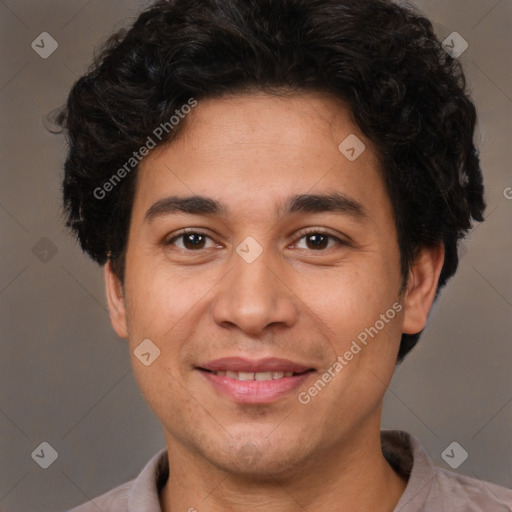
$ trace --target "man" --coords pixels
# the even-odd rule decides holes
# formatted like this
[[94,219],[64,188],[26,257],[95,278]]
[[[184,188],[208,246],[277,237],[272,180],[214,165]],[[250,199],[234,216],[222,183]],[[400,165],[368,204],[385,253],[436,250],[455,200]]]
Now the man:
[[130,30],[113,36],[89,73],[75,84],[60,120],[68,131],[70,146],[63,189],[67,221],[87,253],[105,267],[107,296],[113,326],[118,335],[128,340],[134,372],[144,396],[164,427],[167,448],[150,461],[138,478],[79,508],[75,511],[281,511],[511,511],[512,491],[435,468],[417,440],[403,432],[379,432],[383,397],[395,367],[416,344],[437,293],[458,268],[457,243],[484,212],[482,177],[473,138],[476,114],[464,87],[464,76],[457,62],[444,52],[425,17],[385,0],[173,0],[157,2],[140,16]]

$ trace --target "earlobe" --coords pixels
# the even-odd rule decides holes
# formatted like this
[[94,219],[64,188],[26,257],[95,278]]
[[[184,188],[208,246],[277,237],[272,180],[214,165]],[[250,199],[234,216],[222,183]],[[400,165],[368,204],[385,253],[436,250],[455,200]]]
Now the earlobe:
[[119,337],[127,339],[128,335],[126,317],[126,309],[124,293],[122,284],[113,271],[109,260],[104,267],[104,274],[107,300],[112,326]]
[[421,332],[425,327],[428,315],[436,294],[437,286],[444,261],[444,247],[442,243],[422,248],[410,270],[406,290],[403,297],[404,313],[402,328],[402,332],[406,334],[415,334]]

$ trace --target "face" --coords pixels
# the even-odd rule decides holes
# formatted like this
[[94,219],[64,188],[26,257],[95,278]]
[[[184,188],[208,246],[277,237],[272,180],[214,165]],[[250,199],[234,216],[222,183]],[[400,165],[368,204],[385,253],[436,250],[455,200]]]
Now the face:
[[[282,98],[260,93],[204,100],[187,116],[185,129],[174,143],[154,150],[140,165],[127,249],[124,295],[107,267],[107,284],[113,323],[120,336],[128,337],[135,374],[144,396],[164,426],[168,443],[215,466],[233,472],[290,472],[340,449],[373,429],[379,429],[382,397],[392,375],[402,331],[420,331],[416,290],[423,285],[417,274],[403,296],[398,295],[402,282],[399,251],[392,208],[372,145],[354,125],[345,106],[327,95],[312,94]],[[159,357],[146,367],[133,353],[143,340],[149,339],[160,351]],[[356,136],[367,148],[358,156],[345,147],[345,154],[337,147],[349,136]]]

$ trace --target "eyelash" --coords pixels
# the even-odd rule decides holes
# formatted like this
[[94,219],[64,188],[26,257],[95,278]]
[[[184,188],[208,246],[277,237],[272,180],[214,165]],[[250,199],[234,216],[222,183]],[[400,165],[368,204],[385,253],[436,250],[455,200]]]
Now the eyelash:
[[[310,235],[318,235],[326,237],[330,240],[335,241],[337,246],[342,246],[349,247],[350,243],[330,233],[317,229],[309,229],[299,233],[297,240],[294,244],[296,244],[303,239]],[[164,242],[164,246],[169,246],[174,245],[175,242],[181,238],[183,241],[184,236],[193,234],[205,237],[213,241],[212,237],[206,233],[199,231],[200,230],[187,229],[175,235],[170,239]],[[332,246],[324,249],[305,249],[314,252],[324,252],[333,248]],[[195,250],[183,248],[179,247],[178,249],[189,252],[199,252],[205,249],[203,248]]]
[[[299,232],[297,242],[296,243],[300,241],[310,235],[318,235],[326,237],[330,240],[335,241],[335,246],[344,246],[346,247],[350,245],[348,242],[330,233],[316,229],[310,229]],[[316,250],[312,249],[308,249],[315,252],[323,252],[333,248],[334,247],[328,247],[325,249],[318,249]]]

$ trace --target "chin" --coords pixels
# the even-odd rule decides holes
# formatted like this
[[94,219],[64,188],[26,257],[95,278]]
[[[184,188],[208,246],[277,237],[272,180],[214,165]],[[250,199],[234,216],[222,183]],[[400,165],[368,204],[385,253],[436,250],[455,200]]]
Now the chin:
[[[275,483],[275,479],[285,474],[289,475],[295,468],[303,466],[306,455],[303,442],[298,441],[297,446],[283,447],[264,439],[262,443],[251,441],[243,442],[236,445],[231,444],[219,453],[210,455],[206,454],[206,458],[214,465],[223,471],[234,476],[262,482],[267,480]],[[227,453],[231,456],[226,457]]]

